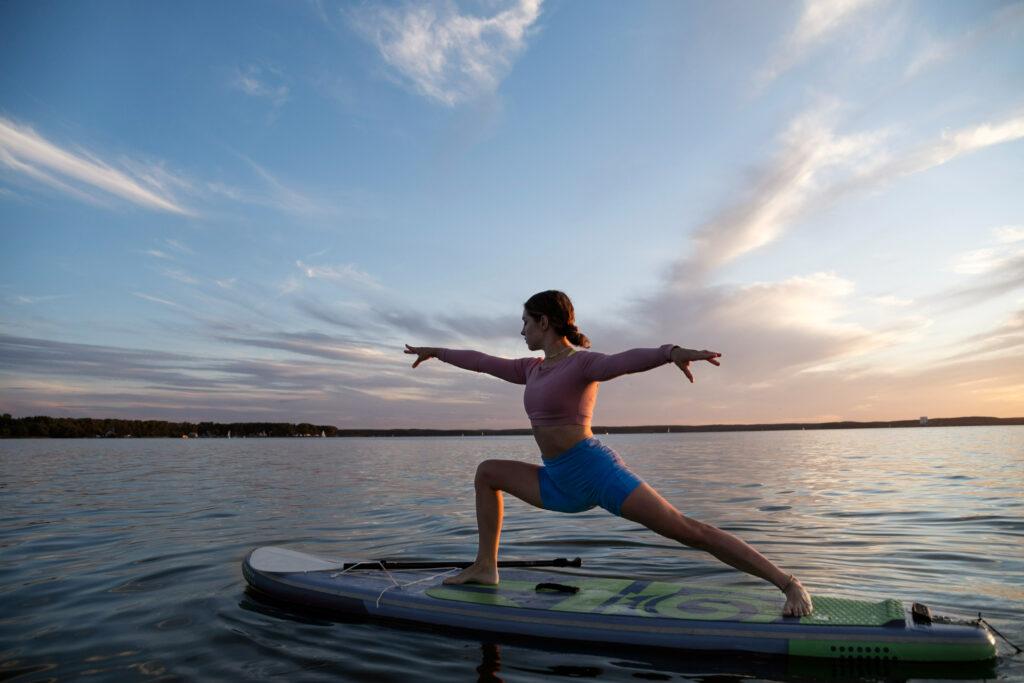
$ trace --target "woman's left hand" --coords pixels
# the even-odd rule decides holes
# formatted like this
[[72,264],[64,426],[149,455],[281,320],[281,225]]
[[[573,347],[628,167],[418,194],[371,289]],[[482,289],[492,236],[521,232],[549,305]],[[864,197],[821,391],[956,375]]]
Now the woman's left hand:
[[717,359],[721,357],[721,353],[705,350],[699,350],[684,349],[677,346],[672,350],[671,359],[682,371],[691,383],[695,382],[689,367],[690,362],[703,360],[707,361],[716,366],[721,365]]

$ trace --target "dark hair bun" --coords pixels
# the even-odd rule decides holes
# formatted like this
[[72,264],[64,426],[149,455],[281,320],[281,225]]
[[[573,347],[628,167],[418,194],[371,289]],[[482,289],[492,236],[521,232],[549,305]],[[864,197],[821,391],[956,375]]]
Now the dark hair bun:
[[557,290],[547,290],[534,295],[524,304],[524,308],[535,320],[539,320],[541,316],[547,316],[556,331],[566,337],[571,344],[585,348],[591,347],[589,339],[581,333],[575,323],[574,309],[570,299],[565,293]]

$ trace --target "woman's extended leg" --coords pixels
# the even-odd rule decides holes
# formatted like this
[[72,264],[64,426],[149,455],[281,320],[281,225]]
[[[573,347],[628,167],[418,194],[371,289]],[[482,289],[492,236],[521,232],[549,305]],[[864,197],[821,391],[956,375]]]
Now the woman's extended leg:
[[770,582],[784,591],[787,599],[782,613],[787,616],[804,616],[810,614],[813,608],[811,597],[796,578],[784,572],[747,543],[734,535],[710,525],[685,517],[646,483],[642,483],[622,503],[621,514],[625,518],[643,525],[659,534],[684,544],[710,553],[726,564]]
[[476,501],[476,510],[479,538],[478,554],[473,564],[457,575],[443,580],[447,584],[476,583],[497,584],[499,580],[497,565],[498,550],[503,516],[503,490],[536,507],[542,507],[538,476],[539,466],[518,461],[504,460],[486,460],[478,466],[474,482]]

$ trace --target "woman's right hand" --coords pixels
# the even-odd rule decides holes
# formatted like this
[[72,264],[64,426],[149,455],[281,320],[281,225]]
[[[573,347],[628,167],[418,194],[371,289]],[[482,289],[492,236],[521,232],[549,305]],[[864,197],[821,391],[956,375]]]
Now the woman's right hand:
[[416,368],[421,363],[431,358],[434,358],[438,356],[438,349],[430,347],[413,347],[407,344],[404,353],[409,354],[413,354],[418,356],[415,362],[413,363],[412,368]]

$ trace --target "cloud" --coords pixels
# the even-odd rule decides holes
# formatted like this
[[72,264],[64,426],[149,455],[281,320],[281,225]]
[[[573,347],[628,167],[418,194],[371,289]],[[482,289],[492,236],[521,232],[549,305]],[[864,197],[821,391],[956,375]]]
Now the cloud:
[[187,308],[178,303],[150,295],[138,292],[133,292],[133,295],[139,298],[170,307],[183,310],[187,310]]
[[1024,250],[1019,250],[1015,254],[987,259],[980,259],[975,268],[966,272],[974,276],[968,282],[950,287],[928,298],[928,302],[941,310],[948,310],[976,304],[1014,292],[1024,291]]
[[[145,208],[189,216],[197,215],[177,198],[186,195],[194,202],[207,203],[220,199],[301,215],[332,214],[338,211],[332,202],[316,200],[282,182],[266,168],[238,153],[255,176],[252,187],[239,187],[218,181],[195,182],[165,169],[164,163],[147,163],[121,158],[118,169],[89,151],[74,152],[63,149],[38,134],[32,129],[0,117],[0,171],[50,187],[83,202],[107,207],[115,197]],[[194,253],[188,247],[169,238],[164,244],[175,251],[186,254]]]
[[12,304],[21,306],[24,305],[33,305],[40,303],[67,298],[71,295],[45,295],[39,296],[19,295],[5,296],[5,300]]
[[729,369],[728,376],[741,378],[744,383],[770,382],[784,384],[798,374],[847,364],[877,350],[901,343],[927,323],[919,318],[907,318],[876,329],[870,329],[850,320],[857,297],[854,283],[833,273],[815,273],[777,281],[737,285],[691,285],[684,291],[670,287],[638,301],[633,307],[632,316],[623,319],[621,327],[587,332],[601,349],[616,349],[651,345],[652,338],[660,343],[670,342],[693,348],[709,348],[723,353]]
[[893,295],[884,295],[882,296],[874,297],[867,299],[872,303],[882,306],[889,307],[905,307],[913,304],[915,300],[898,297]]
[[0,334],[0,369],[28,374],[56,375],[63,377],[88,376],[107,378],[115,376],[122,378],[138,378],[163,381],[182,379],[187,376],[173,366],[188,365],[192,362],[187,355],[164,352],[62,342]]
[[[297,422],[307,420],[353,427],[438,426],[438,416],[457,417],[454,421],[472,427],[496,422],[491,412],[498,406],[515,416],[493,426],[523,426],[521,414],[514,410],[518,401],[512,385],[505,390],[479,377],[444,372],[438,364],[411,372],[400,349],[358,348],[347,340],[312,334],[281,335],[276,341],[293,343],[287,351],[326,358],[329,362],[312,362],[306,359],[205,357],[201,355],[63,342],[0,334],[0,402],[4,413],[228,421],[262,419]],[[417,402],[416,412],[395,406],[396,402]],[[271,338],[242,341],[272,342]],[[396,409],[403,417],[395,422]]]
[[296,265],[308,279],[323,279],[332,281],[353,283],[375,289],[381,289],[382,285],[371,275],[351,264],[346,264],[335,266],[314,266],[305,264],[302,260],[297,260]]
[[937,140],[899,151],[892,149],[891,133],[882,130],[846,135],[836,133],[834,120],[837,107],[826,105],[797,116],[779,139],[780,150],[772,160],[753,170],[745,179],[745,185],[729,193],[738,200],[723,207],[693,233],[691,254],[672,265],[670,278],[676,287],[699,281],[712,270],[778,239],[791,225],[814,211],[820,211],[853,194],[869,192],[900,178],[925,171],[987,147],[1013,142],[1024,137],[1024,115],[993,123],[984,123],[941,134]]
[[197,285],[200,283],[198,279],[183,271],[169,268],[164,268],[160,270],[164,276],[184,284],[193,285]]
[[878,132],[846,136],[837,135],[830,120],[835,114],[835,106],[827,106],[798,116],[780,137],[780,151],[773,160],[748,175],[747,187],[734,192],[740,199],[725,207],[693,233],[693,254],[675,265],[672,279],[682,282],[698,280],[711,270],[775,240],[783,233],[788,224],[800,217],[812,199],[817,199],[827,188],[827,172],[847,173],[877,154],[883,134]]
[[928,40],[907,66],[904,76],[908,79],[912,78],[929,69],[956,56],[962,56],[980,43],[987,42],[993,33],[1016,25],[1024,16],[1024,2],[1015,2],[1001,8],[980,24],[970,28],[955,38],[943,40]]
[[282,75],[279,69],[254,65],[250,65],[242,69],[237,69],[230,81],[230,86],[252,97],[269,100],[276,107],[281,107],[289,98],[289,87],[281,82]]
[[758,75],[756,81],[759,89],[764,87],[800,62],[816,47],[823,43],[859,13],[874,4],[878,0],[805,0],[803,10],[797,24],[780,46],[776,55]]
[[[116,169],[92,154],[81,155],[65,150],[41,136],[30,128],[0,117],[0,164],[15,172],[81,200],[95,203],[109,194],[144,208],[190,216],[189,211],[177,201],[168,190],[169,185],[186,186],[188,181],[176,178],[157,165],[146,165],[135,162],[125,163],[135,171]],[[107,194],[97,196],[96,190]]]
[[1011,314],[1009,318],[991,330],[974,335],[956,343],[955,347],[964,349],[948,359],[955,360],[966,358],[976,358],[982,355],[996,353],[1002,353],[1011,351],[1017,355],[1024,347],[1024,309],[1019,309]]
[[518,332],[521,322],[516,315],[486,316],[467,314],[457,316],[447,315],[438,315],[438,322],[449,329],[455,334],[465,339],[482,340],[492,340],[507,339],[510,335]]
[[[370,307],[358,304],[326,304],[314,297],[307,295],[293,297],[293,303],[298,310],[316,320],[334,326],[353,331],[359,330],[366,334],[384,334],[387,330],[373,321]],[[339,310],[339,306],[344,306],[345,312]]]
[[267,169],[241,153],[235,154],[248,165],[259,180],[259,187],[250,188],[242,188],[217,181],[206,183],[205,189],[210,193],[222,196],[236,202],[271,208],[279,211],[304,215],[331,213],[336,210],[327,203],[320,202],[285,184]]
[[952,268],[954,272],[962,274],[983,274],[998,269],[1011,259],[1012,255],[1008,254],[1004,251],[993,248],[983,248],[963,253],[958,257]]
[[1024,226],[1012,226],[1009,225],[1000,227],[994,229],[993,232],[998,242],[1004,244],[1013,243],[1019,241],[1024,240]]
[[1015,226],[1002,226],[991,231],[997,246],[988,246],[963,252],[954,258],[951,269],[958,274],[968,276],[967,280],[942,290],[927,299],[928,304],[940,310],[948,310],[978,303],[1015,291],[1024,291],[1024,246],[1009,246],[1024,238]]
[[353,15],[354,26],[375,45],[386,62],[420,94],[430,99],[450,106],[494,92],[511,67],[512,62],[524,47],[528,30],[539,18],[542,0],[518,0],[507,9],[489,17],[478,17],[460,13],[451,2],[409,3],[398,9],[376,7]]
[[365,342],[359,343],[347,338],[340,338],[316,332],[304,333],[292,333],[278,332],[259,337],[221,336],[220,340],[242,345],[268,349],[276,349],[296,354],[316,357],[336,361],[344,361],[365,364],[397,364],[400,358],[395,352],[383,350],[379,347]]
[[194,251],[186,245],[176,240],[168,238],[164,240],[164,243],[176,251],[184,254],[193,255]]
[[953,132],[945,132],[939,142],[919,150],[917,154],[909,156],[904,162],[905,172],[916,172],[946,163],[960,156],[986,147],[1018,140],[1024,137],[1024,116],[1017,116],[998,123],[987,123]]

